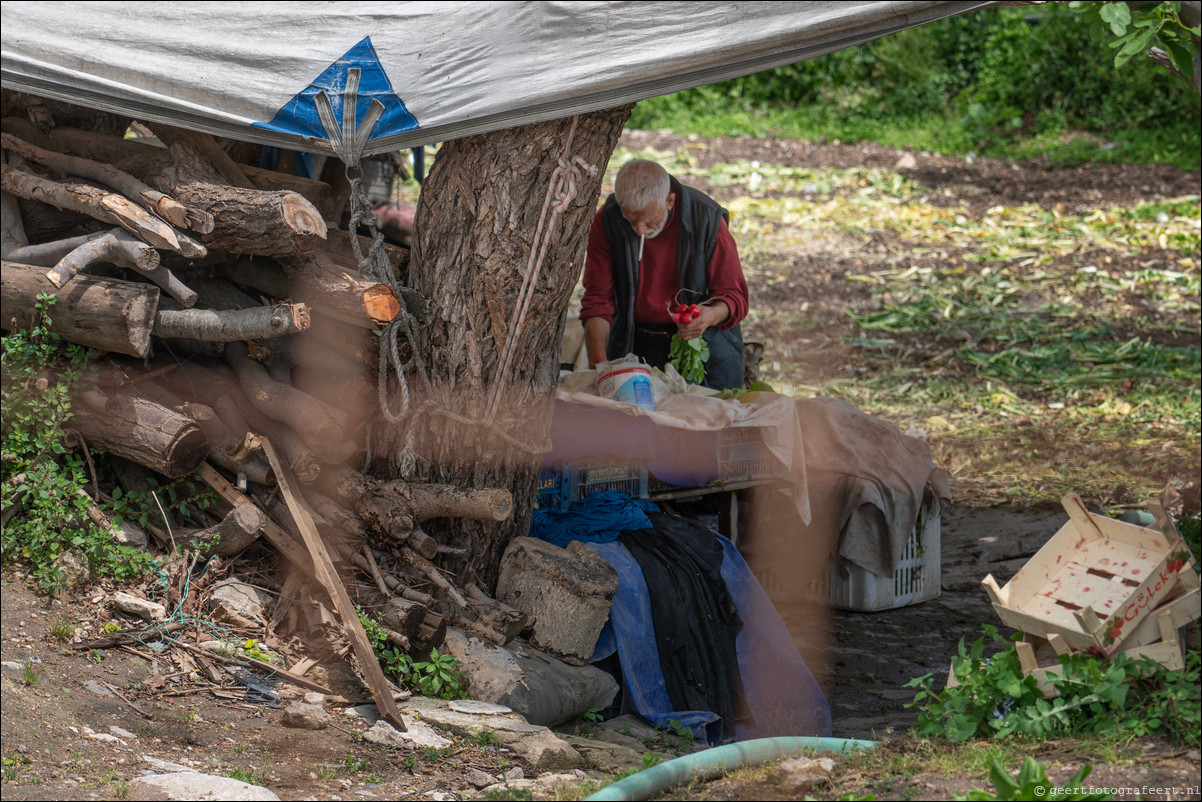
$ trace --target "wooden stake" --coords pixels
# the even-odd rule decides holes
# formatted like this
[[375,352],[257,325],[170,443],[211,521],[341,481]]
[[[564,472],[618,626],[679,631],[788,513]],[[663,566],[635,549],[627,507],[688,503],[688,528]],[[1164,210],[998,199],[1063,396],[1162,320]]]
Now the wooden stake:
[[381,715],[400,731],[407,731],[373,649],[360,623],[357,612],[334,568],[332,561],[304,501],[293,492],[290,471],[279,458],[268,438],[262,438],[262,446],[275,473],[280,490],[308,548],[318,579],[326,589],[334,603],[350,638],[354,650]]

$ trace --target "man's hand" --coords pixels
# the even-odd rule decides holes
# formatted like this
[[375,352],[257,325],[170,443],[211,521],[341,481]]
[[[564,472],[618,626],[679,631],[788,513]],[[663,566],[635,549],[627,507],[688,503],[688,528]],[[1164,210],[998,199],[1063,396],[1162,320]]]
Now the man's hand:
[[594,369],[598,363],[607,361],[607,351],[611,325],[610,321],[603,318],[590,318],[584,321],[586,351],[588,355],[589,368]]
[[718,325],[725,321],[730,315],[729,307],[722,300],[699,306],[700,313],[698,317],[686,324],[678,324],[678,335],[684,340],[690,340],[701,336],[709,327]]

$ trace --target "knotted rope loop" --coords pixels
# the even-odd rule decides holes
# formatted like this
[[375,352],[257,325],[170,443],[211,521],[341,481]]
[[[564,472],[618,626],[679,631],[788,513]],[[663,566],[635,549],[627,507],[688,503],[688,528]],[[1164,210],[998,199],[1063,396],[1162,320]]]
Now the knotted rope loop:
[[595,177],[598,169],[580,157],[568,158],[577,127],[579,117],[573,117],[564,149],[549,183],[543,207],[533,241],[522,286],[519,292],[515,315],[511,318],[500,364],[486,408],[485,423],[490,425],[495,419],[500,398],[509,379],[512,361],[517,349],[540,272],[551,242],[551,234],[560,215],[566,211],[575,198],[577,185],[583,170]]

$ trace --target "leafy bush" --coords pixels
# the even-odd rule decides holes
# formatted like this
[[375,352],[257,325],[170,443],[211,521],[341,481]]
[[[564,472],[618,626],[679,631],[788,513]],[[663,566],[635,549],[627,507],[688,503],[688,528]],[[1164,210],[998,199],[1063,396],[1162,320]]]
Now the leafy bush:
[[[1046,700],[1031,677],[1024,678],[1016,651],[1011,646],[984,660],[985,640],[980,638],[967,650],[962,639],[951,669],[959,685],[934,692],[931,674],[910,681],[909,686],[919,689],[911,706],[918,708],[918,733],[925,737],[940,737],[956,741],[1021,734],[1044,739],[1093,735],[1105,737],[1153,736],[1184,741],[1196,747],[1202,740],[1202,687],[1198,685],[1202,667],[1198,651],[1189,652],[1184,669],[1172,672],[1147,658],[1136,660],[1119,653],[1111,661],[1083,653],[1060,657],[1063,671],[1047,677],[1060,696]],[[982,627],[996,643],[1007,644],[995,627]]]
[[88,349],[64,343],[48,328],[55,297],[44,294],[37,299],[35,326],[4,337],[0,359],[3,374],[1,431],[3,444],[2,497],[5,511],[17,508],[17,514],[5,524],[0,540],[0,556],[5,560],[22,559],[30,563],[32,579],[44,590],[52,593],[62,587],[64,575],[56,560],[69,549],[83,554],[94,572],[120,580],[148,573],[154,562],[145,551],[113,543],[111,535],[94,524],[86,515],[93,503],[82,491],[88,482],[84,459],[63,444],[63,428],[71,418],[71,394],[92,354]]
[[467,680],[459,669],[460,661],[452,655],[432,649],[427,660],[417,661],[389,642],[387,630],[376,620],[367,615],[361,608],[357,608],[360,621],[378,659],[385,670],[398,678],[402,684],[421,695],[434,698],[451,699],[467,698],[466,690]]
[[[1172,163],[1196,169],[1202,144],[1198,95],[1187,83],[1141,55],[1116,69],[1113,48],[1092,38],[1090,21],[1097,12],[1055,3],[1034,7],[987,9],[934,22],[818,58],[638,103],[629,121],[630,128],[669,128],[711,136],[747,135],[877,141],[887,145],[954,153],[973,151],[995,156],[1025,157],[1046,153],[1056,160],[1113,160]],[[1096,135],[1095,140],[1083,142],[1067,135],[1074,130]]]

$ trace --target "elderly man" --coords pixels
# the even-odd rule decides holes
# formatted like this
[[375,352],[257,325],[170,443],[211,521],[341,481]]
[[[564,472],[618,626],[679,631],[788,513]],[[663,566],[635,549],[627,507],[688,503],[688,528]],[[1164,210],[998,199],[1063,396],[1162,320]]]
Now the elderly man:
[[[748,312],[748,291],[734,241],[727,227],[728,212],[702,192],[682,185],[654,161],[634,160],[622,166],[615,180],[615,190],[595,217],[590,230],[584,277],[584,293],[581,312],[590,366],[631,353],[660,369],[667,363],[672,334],[687,340],[703,336],[710,352],[702,385],[719,390],[743,386],[743,345],[739,324]],[[672,323],[673,308],[679,304],[698,304],[701,313],[688,323]]]

